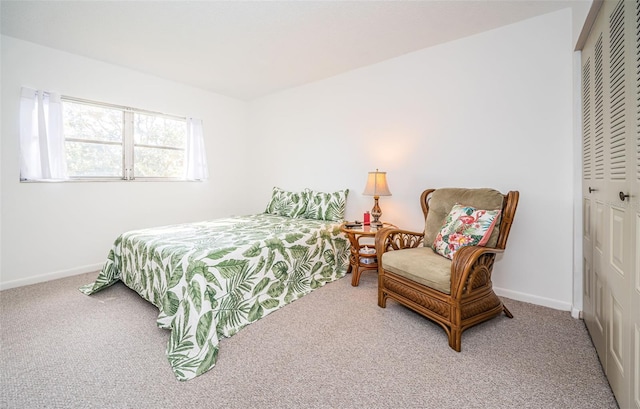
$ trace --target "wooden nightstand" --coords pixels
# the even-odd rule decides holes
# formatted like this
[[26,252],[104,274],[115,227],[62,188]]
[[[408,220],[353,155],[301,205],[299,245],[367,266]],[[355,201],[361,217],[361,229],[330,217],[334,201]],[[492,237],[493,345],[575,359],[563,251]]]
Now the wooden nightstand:
[[368,270],[373,270],[377,271],[378,267],[378,263],[377,256],[375,252],[375,248],[374,239],[377,232],[383,227],[397,227],[389,223],[385,223],[380,227],[374,227],[367,225],[362,225],[358,227],[353,227],[347,228],[344,222],[339,229],[346,234],[351,244],[350,253],[350,262],[347,272],[352,272],[352,286],[358,286],[361,273]]

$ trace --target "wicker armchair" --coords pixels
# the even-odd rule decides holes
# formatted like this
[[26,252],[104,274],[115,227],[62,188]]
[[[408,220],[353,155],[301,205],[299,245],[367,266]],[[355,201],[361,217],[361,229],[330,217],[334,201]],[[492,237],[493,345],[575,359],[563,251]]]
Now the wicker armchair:
[[[503,312],[510,318],[514,317],[492,290],[491,274],[496,255],[504,251],[519,199],[519,192],[511,191],[505,195],[491,189],[426,189],[422,194],[420,200],[425,219],[425,232],[415,232],[393,228],[382,228],[376,236],[376,249],[379,259],[378,306],[385,308],[388,297],[441,325],[447,333],[450,347],[459,352],[461,348],[461,334],[467,328],[492,318]],[[452,261],[440,255],[430,248],[448,213],[456,202],[480,209],[502,209],[500,220],[496,224],[486,247],[472,246],[463,247],[454,253]],[[487,195],[494,197],[487,203]]]

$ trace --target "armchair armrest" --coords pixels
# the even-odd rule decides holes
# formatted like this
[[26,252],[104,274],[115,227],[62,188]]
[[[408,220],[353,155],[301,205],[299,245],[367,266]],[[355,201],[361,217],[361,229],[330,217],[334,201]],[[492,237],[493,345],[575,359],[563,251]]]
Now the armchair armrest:
[[490,283],[491,279],[491,275],[496,254],[505,252],[503,249],[474,246],[466,246],[459,249],[454,255],[451,266],[451,297],[460,299],[464,294],[470,293],[474,289]]
[[375,242],[376,251],[379,259],[384,252],[396,250],[407,248],[415,248],[422,244],[424,236],[424,232],[415,232],[391,227],[387,227],[379,230],[376,235]]

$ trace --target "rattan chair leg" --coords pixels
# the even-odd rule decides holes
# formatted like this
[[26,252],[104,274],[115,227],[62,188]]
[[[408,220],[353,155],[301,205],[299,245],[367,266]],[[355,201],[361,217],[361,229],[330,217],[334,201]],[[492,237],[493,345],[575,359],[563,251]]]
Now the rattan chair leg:
[[461,338],[462,332],[459,330],[451,328],[449,336],[449,346],[457,352],[461,352]]
[[513,318],[513,315],[503,303],[503,310],[505,314],[508,318]]

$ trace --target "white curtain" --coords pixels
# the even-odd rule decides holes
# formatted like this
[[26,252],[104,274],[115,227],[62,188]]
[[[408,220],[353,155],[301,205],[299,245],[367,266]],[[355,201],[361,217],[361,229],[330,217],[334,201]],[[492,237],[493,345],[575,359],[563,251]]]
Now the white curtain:
[[187,142],[185,154],[185,179],[190,180],[208,180],[208,169],[205,150],[202,120],[193,118],[187,118]]
[[20,137],[21,165],[20,176],[22,180],[67,179],[65,156],[61,100],[58,94],[35,90],[23,87],[20,102]]

